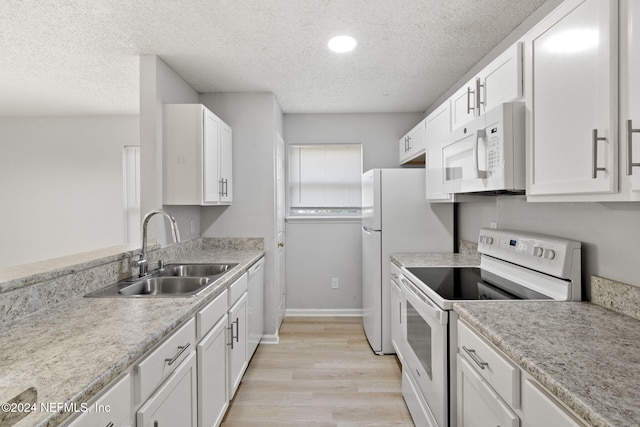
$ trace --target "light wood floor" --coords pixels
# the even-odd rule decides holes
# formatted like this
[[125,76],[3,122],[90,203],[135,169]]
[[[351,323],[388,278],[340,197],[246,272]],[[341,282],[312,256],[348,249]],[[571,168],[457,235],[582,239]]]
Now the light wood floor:
[[414,426],[401,394],[401,372],[395,356],[377,356],[371,350],[364,335],[360,318],[290,317],[284,320],[280,330],[280,343],[276,345],[260,345],[253,358],[223,422],[221,427],[252,426],[302,426],[306,427],[327,426],[343,427],[352,426]]

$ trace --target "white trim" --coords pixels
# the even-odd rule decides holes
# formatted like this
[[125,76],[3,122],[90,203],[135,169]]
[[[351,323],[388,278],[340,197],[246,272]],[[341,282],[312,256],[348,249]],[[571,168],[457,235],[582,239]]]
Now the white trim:
[[278,344],[279,342],[279,335],[278,331],[274,334],[265,334],[263,335],[259,344],[261,345],[263,344],[267,345],[272,344]]
[[305,223],[361,223],[362,221],[360,215],[356,216],[348,217],[349,216],[341,217],[337,216],[333,217],[321,216],[290,216],[285,219],[286,223],[292,223],[294,224]]
[[286,312],[285,317],[307,317],[316,316],[320,317],[324,316],[329,317],[362,317],[362,309],[287,309]]

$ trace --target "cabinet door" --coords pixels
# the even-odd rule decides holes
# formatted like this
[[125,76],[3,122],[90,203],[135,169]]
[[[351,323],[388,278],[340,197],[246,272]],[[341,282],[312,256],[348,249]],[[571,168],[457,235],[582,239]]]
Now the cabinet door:
[[390,309],[391,313],[391,338],[392,344],[400,361],[403,362],[403,350],[402,346],[403,340],[403,336],[402,332],[404,324],[402,319],[403,307],[402,293],[400,287],[393,278],[391,281],[391,299],[390,303],[391,307]]
[[247,294],[245,293],[229,311],[228,318],[229,341],[228,346],[228,385],[229,389],[228,394],[230,400],[232,399],[239,385],[247,366]]
[[248,276],[247,295],[247,310],[248,336],[247,359],[250,360],[257,348],[262,338],[264,331],[264,257],[250,268]]
[[451,129],[457,129],[475,118],[477,114],[476,109],[477,97],[476,99],[477,85],[475,77],[462,87],[449,99],[451,104]]
[[233,199],[232,158],[232,129],[225,123],[221,121],[221,133],[220,137],[221,141],[220,145],[219,172],[219,180],[221,184],[220,201],[226,203],[231,203]]
[[551,399],[538,385],[528,379],[523,382],[522,399],[523,427],[554,426],[552,427],[581,427],[582,425]]
[[487,426],[518,427],[520,424],[519,419],[515,413],[506,405],[496,393],[482,378],[466,360],[458,355],[457,358],[457,379],[458,383],[457,394],[457,423],[458,427],[483,427]]
[[583,0],[571,0],[562,4],[525,37],[525,91],[527,110],[527,195],[609,193],[617,191],[617,71],[617,1]]
[[505,102],[510,102],[521,98],[523,94],[522,67],[522,43],[517,42],[513,45],[502,54],[481,72],[479,76],[481,82],[480,93],[480,101],[481,113],[490,110]]
[[197,346],[198,384],[198,427],[205,427],[217,426],[221,423],[228,405],[229,399],[227,395],[227,314],[222,318]]
[[192,352],[190,356],[172,374],[145,403],[137,413],[137,427],[167,427],[172,426],[197,427],[197,416],[196,412],[197,396],[196,353]]
[[446,145],[447,139],[451,133],[451,112],[448,100],[426,117],[426,143],[427,147],[426,172],[426,196],[427,200],[434,201],[453,202],[453,194],[446,192],[447,188],[444,177],[444,171],[442,159],[442,147]]
[[423,161],[421,157],[419,157],[425,153],[425,123],[424,120],[417,125],[404,137],[399,141],[400,157],[400,164],[404,164],[414,161],[412,162],[422,163]]
[[[636,0],[621,0],[620,5],[620,85],[620,120],[622,161],[621,168],[621,175],[624,179],[629,191],[640,191],[640,30],[640,3]],[[640,195],[636,193],[633,198],[637,199]]]
[[219,176],[218,170],[220,162],[219,148],[221,120],[208,110],[204,108],[203,117],[203,125],[204,129],[203,134],[203,203],[216,203],[220,201],[220,196],[223,190],[223,184]]
[[89,427],[100,426],[123,427],[131,425],[132,407],[131,376],[127,373],[125,376],[112,386],[99,398],[89,406],[89,410],[81,415],[68,425],[68,427]]

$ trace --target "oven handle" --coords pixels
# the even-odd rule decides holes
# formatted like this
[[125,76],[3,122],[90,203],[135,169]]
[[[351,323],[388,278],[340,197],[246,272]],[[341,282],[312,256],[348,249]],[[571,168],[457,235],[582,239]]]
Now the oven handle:
[[415,285],[403,277],[400,278],[400,279],[406,290],[410,295],[419,300],[423,303],[422,308],[426,309],[430,316],[431,317],[438,321],[439,324],[447,324],[447,316],[442,315],[446,312],[436,307],[426,296],[425,297],[422,293]]

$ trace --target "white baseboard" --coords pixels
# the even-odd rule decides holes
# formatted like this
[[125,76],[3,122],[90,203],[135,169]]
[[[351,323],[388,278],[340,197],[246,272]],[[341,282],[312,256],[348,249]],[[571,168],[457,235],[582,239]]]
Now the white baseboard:
[[286,309],[286,317],[308,317],[312,316],[325,317],[362,317],[362,309]]
[[260,344],[278,344],[279,342],[279,335],[277,331],[275,334],[264,334],[261,339]]

